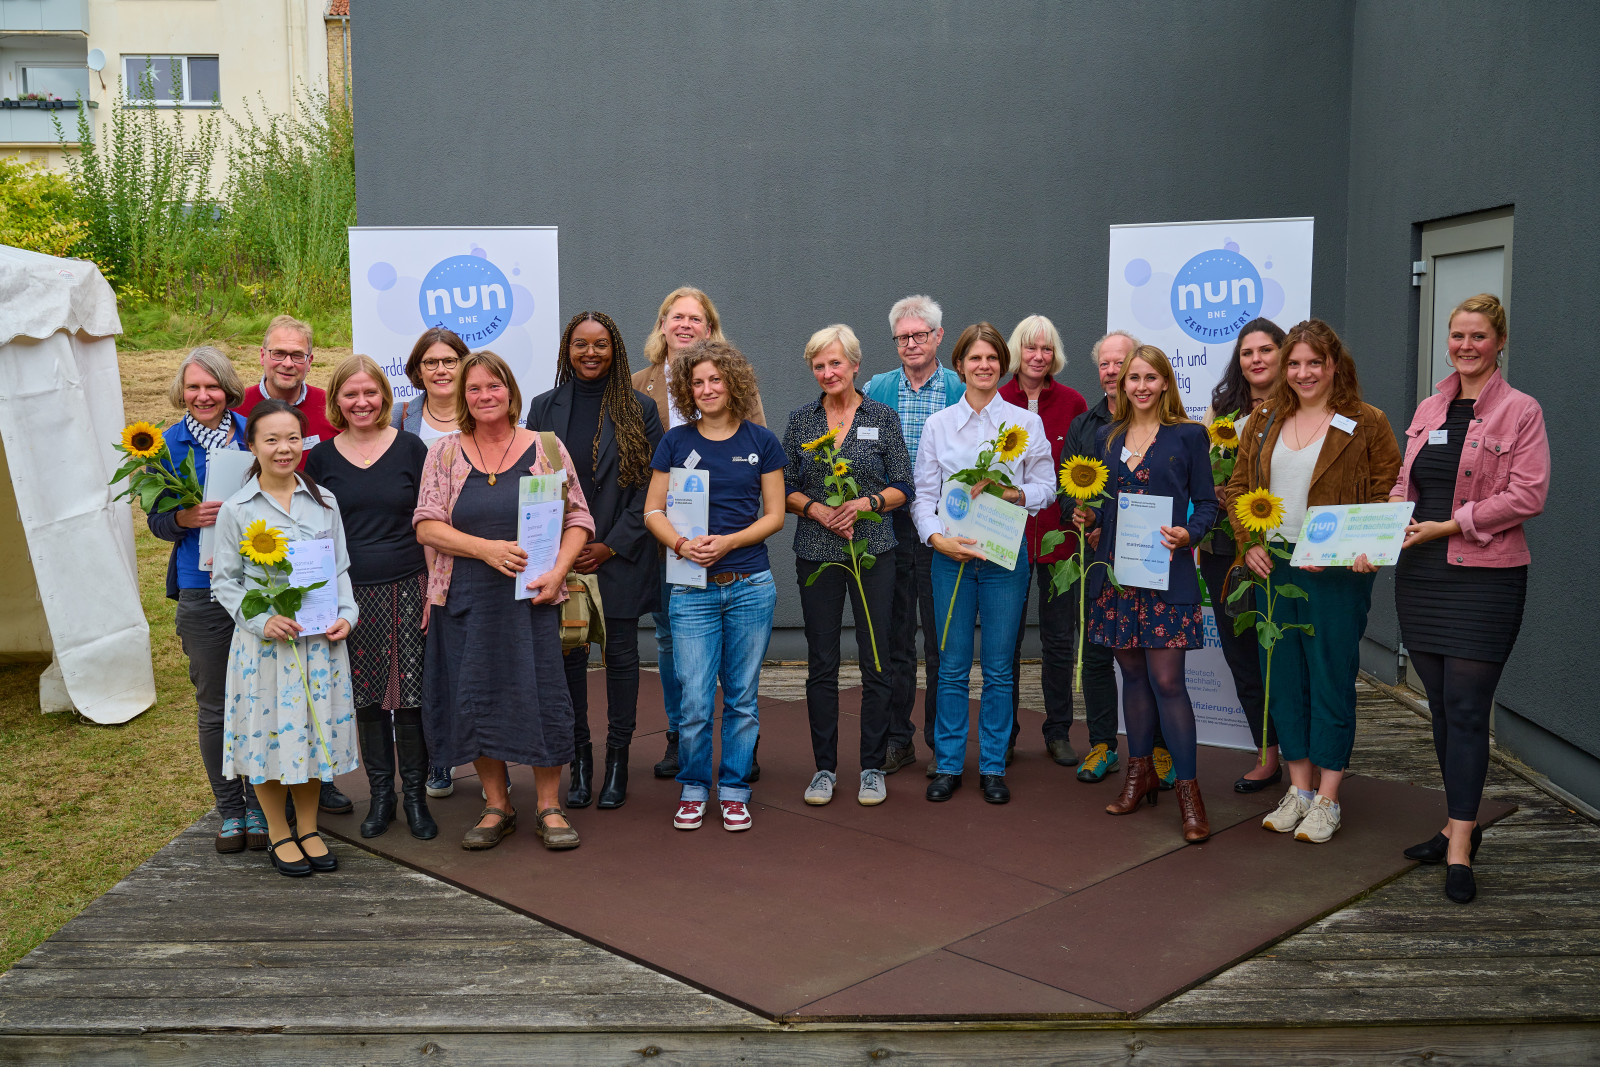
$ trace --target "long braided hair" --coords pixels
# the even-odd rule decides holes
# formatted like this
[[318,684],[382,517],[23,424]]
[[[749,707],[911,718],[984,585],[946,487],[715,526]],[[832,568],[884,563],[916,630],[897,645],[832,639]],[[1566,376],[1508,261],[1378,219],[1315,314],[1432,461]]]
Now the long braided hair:
[[[652,455],[644,425],[642,410],[632,388],[630,367],[621,331],[611,317],[599,311],[584,311],[573,316],[566,325],[561,338],[555,384],[558,388],[575,376],[569,355],[572,336],[577,326],[586,320],[598,323],[608,332],[613,352],[613,359],[602,402],[600,421],[602,426],[608,414],[612,420],[619,453],[619,480],[621,484],[642,487],[648,484],[651,474],[650,463]],[[598,426],[591,450],[591,464],[598,467],[600,434]]]

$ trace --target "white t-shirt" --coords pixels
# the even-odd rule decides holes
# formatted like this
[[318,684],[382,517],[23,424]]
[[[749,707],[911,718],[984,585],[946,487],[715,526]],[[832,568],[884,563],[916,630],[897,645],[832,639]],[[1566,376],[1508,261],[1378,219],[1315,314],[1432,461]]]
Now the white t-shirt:
[[1270,473],[1271,491],[1283,500],[1284,518],[1277,531],[1291,543],[1297,541],[1305,518],[1309,490],[1325,434],[1299,450],[1291,449],[1281,433],[1272,453]]
[[452,431],[442,431],[430,425],[425,416],[420,422],[419,426],[418,435],[423,442],[430,443],[446,435]]

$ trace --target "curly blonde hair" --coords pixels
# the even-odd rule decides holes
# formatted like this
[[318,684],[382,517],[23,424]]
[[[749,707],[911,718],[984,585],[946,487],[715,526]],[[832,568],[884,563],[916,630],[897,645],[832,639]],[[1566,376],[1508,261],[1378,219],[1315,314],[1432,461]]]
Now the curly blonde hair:
[[747,420],[754,414],[759,398],[757,379],[752,366],[737,348],[726,340],[702,339],[674,357],[670,373],[670,391],[673,404],[690,418],[699,418],[691,380],[694,368],[703,361],[713,363],[728,389],[729,414],[740,421]]

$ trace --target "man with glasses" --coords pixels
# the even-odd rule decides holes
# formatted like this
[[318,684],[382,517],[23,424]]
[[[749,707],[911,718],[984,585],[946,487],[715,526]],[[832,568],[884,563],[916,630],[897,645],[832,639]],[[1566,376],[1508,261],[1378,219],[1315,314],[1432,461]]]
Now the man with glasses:
[[[897,540],[895,590],[890,628],[889,669],[892,719],[883,771],[890,774],[915,760],[913,708],[917,686],[916,628],[920,609],[925,664],[923,740],[932,752],[939,666],[939,635],[931,582],[932,549],[919,538],[908,505],[890,512]],[[864,391],[866,396],[897,410],[913,468],[924,425],[930,415],[953,404],[964,395],[964,385],[953,369],[940,367],[937,352],[943,337],[941,307],[931,297],[913,294],[893,304],[888,316],[901,367],[872,377]],[[933,776],[934,763],[930,759],[927,775]]]
[[305,415],[308,423],[301,469],[313,446],[339,433],[327,420],[325,391],[309,385],[306,380],[313,357],[311,325],[287,315],[279,315],[270,322],[259,354],[263,373],[261,381],[247,390],[239,411],[247,417],[256,405],[268,397],[284,401],[300,409]]

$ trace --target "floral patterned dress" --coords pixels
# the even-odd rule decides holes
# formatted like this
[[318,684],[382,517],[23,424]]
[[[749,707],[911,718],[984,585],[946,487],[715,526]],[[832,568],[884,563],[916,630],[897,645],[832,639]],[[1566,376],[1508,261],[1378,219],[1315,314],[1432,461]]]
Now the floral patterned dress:
[[[1096,644],[1114,649],[1155,648],[1193,649],[1203,647],[1203,618],[1200,604],[1170,604],[1163,599],[1159,591],[1127,586],[1120,591],[1107,581],[1089,611],[1089,638]],[[1142,464],[1132,472],[1119,464],[1118,483],[1110,492],[1144,495],[1149,479],[1148,468]]]
[[274,781],[296,785],[316,779],[327,781],[359,767],[347,643],[320,636],[301,637],[294,642],[264,639],[263,629],[271,615],[243,618],[241,605],[247,591],[258,587],[265,568],[247,561],[239,551],[245,527],[260,518],[292,540],[331,538],[334,542],[340,618],[354,625],[358,614],[348,574],[349,561],[336,500],[326,489],[321,492],[327,507],[317,504],[302,484],[294,493],[288,513],[253,479],[218,511],[212,594],[234,619],[224,709],[222,773],[225,777],[247,777],[253,785]]

